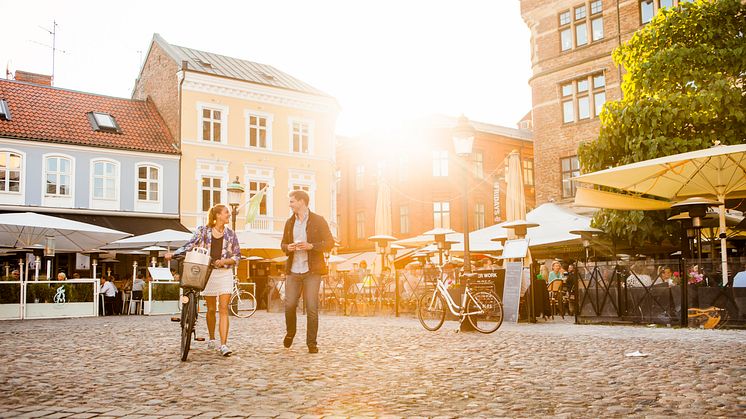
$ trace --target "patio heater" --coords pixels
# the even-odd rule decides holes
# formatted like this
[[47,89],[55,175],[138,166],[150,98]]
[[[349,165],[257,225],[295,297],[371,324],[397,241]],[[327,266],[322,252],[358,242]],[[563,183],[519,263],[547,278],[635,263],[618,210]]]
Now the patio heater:
[[[515,220],[501,224],[502,228],[513,230],[514,235],[519,239],[525,239],[528,228],[538,227],[539,224],[526,221],[527,220]],[[531,293],[531,297],[528,302],[529,306],[529,322],[534,323],[536,322],[534,313],[535,311],[534,305],[535,291],[533,273],[529,271],[529,289]],[[530,250],[528,254],[530,255]]]
[[[593,227],[589,227],[586,229],[578,229],[569,231],[570,234],[575,234],[580,236],[584,250],[584,268],[586,276],[588,280],[588,285],[590,285],[598,270],[597,260],[590,275],[588,276],[588,270],[589,252],[592,239],[604,233],[602,230]],[[575,299],[576,303],[580,302],[579,295],[578,296],[580,283],[575,285]],[[580,307],[578,306],[575,311],[575,321],[578,322],[579,312]],[[595,289],[598,290],[598,283]]]
[[[693,197],[674,204],[670,207],[682,210],[679,215],[669,218],[669,220],[676,220],[681,222],[682,228],[686,228],[687,242],[696,237],[698,244],[701,239],[701,220],[707,213],[707,209],[711,206],[716,206],[723,205],[723,203],[701,197]],[[684,327],[688,326],[688,277],[686,274],[686,261],[682,257],[681,282],[681,298],[680,325]],[[698,268],[701,269],[701,247],[698,253]],[[687,219],[691,219],[691,227],[683,227]],[[687,243],[687,246],[690,250],[692,246]]]
[[475,134],[475,130],[463,114],[459,117],[457,125],[453,131],[453,142],[456,155],[463,159],[463,170],[464,174],[463,183],[464,187],[463,192],[463,208],[464,260],[463,273],[471,273],[469,237],[469,225],[468,221],[469,207],[468,191],[469,177],[469,158],[472,153],[473,145]]
[[47,259],[46,272],[47,279],[49,282],[51,273],[52,265],[52,259],[55,255],[55,238],[52,236],[48,236],[45,238],[44,255]]
[[[390,242],[398,240],[394,237],[389,235],[376,235],[368,237],[368,241],[373,241],[376,245],[376,250],[381,256],[381,282],[383,281],[383,270],[386,266],[386,256],[389,252],[389,246]],[[395,316],[399,317],[399,287],[398,280],[395,275],[394,279],[395,281]],[[381,283],[382,288],[385,285]]]

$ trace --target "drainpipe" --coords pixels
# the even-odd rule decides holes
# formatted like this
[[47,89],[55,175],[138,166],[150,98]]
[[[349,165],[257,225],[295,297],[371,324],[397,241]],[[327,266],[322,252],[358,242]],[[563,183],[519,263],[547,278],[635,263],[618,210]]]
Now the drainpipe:
[[188,61],[183,60],[181,70],[182,77],[179,83],[179,114],[177,131],[179,155],[178,174],[178,194],[179,198],[177,201],[177,211],[179,215],[179,221],[181,221],[180,217],[181,213],[181,198],[182,200],[181,192],[182,192],[181,188],[182,184],[181,167],[183,155],[181,153],[181,140],[182,116],[183,112],[182,95],[182,87],[186,76],[186,72],[188,68]]
[[[620,1],[616,0],[617,24],[617,35],[618,47],[622,45],[621,36],[621,29],[620,6]],[[621,65],[617,65],[618,77],[620,88],[621,97],[622,99],[624,94],[621,88],[622,82],[622,74]]]

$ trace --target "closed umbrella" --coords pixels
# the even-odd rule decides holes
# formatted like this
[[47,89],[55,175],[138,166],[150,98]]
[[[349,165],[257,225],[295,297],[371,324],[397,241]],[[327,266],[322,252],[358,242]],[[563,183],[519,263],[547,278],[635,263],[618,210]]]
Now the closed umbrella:
[[590,184],[615,188],[619,190],[660,197],[672,202],[678,201],[697,196],[705,196],[716,199],[724,204],[719,206],[719,230],[721,238],[721,259],[724,285],[728,280],[728,276],[726,238],[726,224],[725,199],[746,197],[746,144],[727,146],[717,145],[707,149],[673,155],[612,168],[579,176],[573,180]]
[[506,191],[506,217],[507,221],[525,220],[526,216],[526,210],[525,193],[522,176],[522,168],[519,153],[514,150],[508,155],[508,167],[506,175],[507,190]]

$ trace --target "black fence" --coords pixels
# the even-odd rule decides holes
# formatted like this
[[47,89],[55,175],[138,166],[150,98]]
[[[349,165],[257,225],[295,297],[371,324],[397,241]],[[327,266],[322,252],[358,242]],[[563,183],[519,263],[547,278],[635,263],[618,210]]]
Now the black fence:
[[[629,262],[593,262],[578,265],[580,275],[576,296],[578,307],[576,319],[580,323],[592,323],[617,322],[641,324],[680,324],[682,304],[682,287],[687,286],[687,307],[691,309],[707,309],[713,307],[719,309],[717,315],[722,317],[721,325],[736,327],[746,326],[746,288],[735,288],[731,286],[734,273],[744,270],[746,258],[729,259],[730,280],[728,287],[721,284],[720,261],[649,260]],[[697,326],[705,320],[706,316],[689,318],[689,326]]]

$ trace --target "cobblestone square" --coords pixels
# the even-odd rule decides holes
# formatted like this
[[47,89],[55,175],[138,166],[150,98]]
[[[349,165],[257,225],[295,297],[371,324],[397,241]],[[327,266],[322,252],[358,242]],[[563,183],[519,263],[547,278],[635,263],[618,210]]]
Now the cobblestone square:
[[[0,332],[0,417],[172,417],[335,417],[366,416],[389,417],[437,416],[444,417],[744,417],[746,413],[746,335],[745,331],[575,325],[570,323],[506,324],[493,335],[455,333],[456,323],[448,323],[437,333],[426,332],[414,318],[362,318],[321,316],[320,354],[309,355],[303,342],[305,318],[301,317],[299,335],[292,349],[283,349],[284,316],[260,312],[250,319],[231,319],[230,345],[235,352],[229,359],[207,350],[204,342],[195,342],[187,363],[178,361],[179,329],[168,317],[123,316],[102,318],[2,322]],[[640,350],[648,357],[625,357],[626,353]],[[204,320],[200,319],[197,328],[205,334]]]

